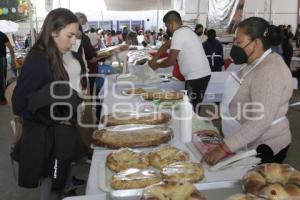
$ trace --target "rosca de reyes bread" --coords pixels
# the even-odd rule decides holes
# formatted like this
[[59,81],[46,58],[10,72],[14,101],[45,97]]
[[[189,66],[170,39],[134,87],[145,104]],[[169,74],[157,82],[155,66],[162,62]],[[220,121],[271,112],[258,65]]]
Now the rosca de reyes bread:
[[142,124],[155,125],[167,123],[171,118],[170,114],[162,112],[154,112],[152,113],[112,113],[104,116],[102,120],[107,126],[112,126],[130,124]]
[[161,169],[169,165],[170,164],[180,161],[188,161],[189,159],[189,154],[185,151],[179,149],[175,147],[168,145],[162,145],[157,149],[156,149],[148,154],[149,159],[151,166],[152,166],[156,168]]
[[143,169],[129,168],[129,169],[121,171],[116,174],[112,176],[111,184],[112,188],[117,189],[129,189],[140,188],[144,188],[150,185],[160,182],[162,179],[160,173],[156,171],[149,169]]
[[193,184],[192,184],[188,182],[179,182],[163,181],[163,182],[149,186],[145,188],[141,200],[204,200],[206,199],[203,194],[198,191]]
[[246,193],[249,193],[262,198],[266,198],[270,200],[280,200],[278,199],[289,200],[300,199],[300,173],[289,165],[285,164],[269,163],[267,164],[260,165],[249,171],[243,178],[243,186]]
[[122,148],[118,150],[108,154],[107,158],[106,159],[106,164],[108,168],[116,172],[117,172],[131,168],[145,169],[148,168],[149,164],[148,155],[143,152],[136,150],[135,150],[128,148]]
[[142,147],[155,146],[169,142],[173,136],[173,132],[171,128],[163,126],[146,125],[132,124],[134,125],[123,125],[108,127],[100,130],[96,130],[93,134],[92,138],[92,142],[94,145],[104,147],[116,149],[124,147]]

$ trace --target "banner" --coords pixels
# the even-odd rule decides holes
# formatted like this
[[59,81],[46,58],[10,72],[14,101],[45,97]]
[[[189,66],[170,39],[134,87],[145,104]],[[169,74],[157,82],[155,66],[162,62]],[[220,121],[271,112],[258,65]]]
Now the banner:
[[220,35],[234,34],[235,31],[238,24],[242,21],[243,17],[245,0],[209,0],[208,22],[208,28],[211,29],[215,29],[219,36]]

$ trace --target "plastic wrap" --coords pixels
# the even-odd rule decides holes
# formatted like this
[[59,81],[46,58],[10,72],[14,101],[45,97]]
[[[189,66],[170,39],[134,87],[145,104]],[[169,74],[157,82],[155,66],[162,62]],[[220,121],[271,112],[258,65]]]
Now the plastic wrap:
[[[153,151],[160,148],[154,148],[152,147],[150,148],[135,149],[121,149],[114,151],[102,151],[104,152],[100,154],[102,159],[96,160],[98,168],[98,183],[97,181],[98,188],[106,192],[115,192],[116,197],[112,198],[113,199],[124,199],[126,195],[126,197],[131,200],[135,198],[130,194],[138,195],[137,194],[141,190],[137,188],[133,189],[119,189],[112,187],[112,177],[116,175],[116,174],[115,170],[111,170],[108,163],[108,157],[110,157],[112,153],[113,154],[117,153],[118,154],[125,150],[129,150],[134,152],[148,154]],[[180,143],[181,144],[172,144],[179,148],[183,151],[183,150],[190,154],[190,159],[193,161],[191,162],[195,162],[200,161],[195,157],[193,155],[186,146]],[[147,169],[158,172],[160,175],[160,170],[155,168],[150,165]],[[126,159],[131,160],[138,160],[135,158],[133,159],[133,158],[127,155],[125,160],[126,162]],[[139,167],[141,166],[137,167],[132,166],[131,168],[146,169],[146,167],[143,168]],[[119,159],[122,159],[124,155],[119,154],[121,155],[118,155]],[[120,195],[119,191],[125,192]],[[142,156],[143,159],[145,159],[145,156]],[[170,145],[165,145],[168,146]]]
[[199,132],[194,132],[192,136],[192,142],[194,145],[201,153],[203,155],[208,152],[212,150],[217,146],[223,142],[223,138],[216,132],[212,131],[197,131]]
[[154,100],[153,103],[158,107],[162,109],[178,109],[180,104],[181,104],[182,100],[168,100],[156,99],[158,100]]
[[141,87],[143,88],[139,87],[141,88],[128,88],[121,91],[123,92],[121,92],[124,96],[135,95],[142,95],[143,93],[152,92],[161,92],[162,90],[155,87]]
[[93,133],[92,143],[97,146],[101,146],[104,147],[118,149],[116,148],[129,147],[143,147],[154,146],[166,143],[170,141],[173,136],[173,132],[171,128],[163,126],[151,125],[131,124],[123,125],[108,127],[101,130],[98,130]]
[[135,65],[142,65],[146,63],[150,58],[151,57],[148,52],[149,51],[133,51],[128,53],[128,61],[129,63],[133,63]]
[[106,163],[107,167],[113,171],[118,172],[132,168],[145,169],[149,167],[149,161],[148,157],[146,153],[128,148],[122,148],[110,154],[109,154],[106,159]]
[[160,173],[154,170],[149,169],[143,170],[134,168],[130,168],[130,169],[122,171],[112,176],[111,187],[115,189],[127,189],[140,188],[144,188],[150,185],[160,182],[162,179]]
[[228,34],[232,34],[234,33],[237,26],[243,18],[243,12],[245,1],[246,0],[209,0],[209,7],[208,16],[209,28],[215,29],[219,34],[223,35]]
[[148,154],[149,159],[150,163],[151,166],[157,168],[157,169],[161,169],[173,163],[181,161],[188,161],[190,160],[190,156],[188,152],[177,148],[173,146],[167,145],[162,145],[157,149],[156,149]]
[[143,93],[142,96],[144,100],[159,100],[157,99],[162,100],[182,100],[183,98],[183,94],[181,92],[167,91],[165,92],[151,92]]
[[122,94],[125,95],[140,95],[146,92],[148,92],[143,88],[129,88],[131,89],[126,89],[122,91]]
[[152,112],[148,113],[134,112],[120,112],[118,113],[112,113],[108,115],[103,116],[103,123],[107,125],[108,126],[112,126],[130,124],[141,124],[156,125],[161,124],[168,123],[171,118],[170,114],[161,112]]
[[151,68],[146,64],[144,65],[143,65],[133,69],[131,73],[127,74],[123,74],[118,76],[117,79],[117,84],[128,84],[128,82],[131,82],[137,84],[144,84],[157,83],[162,82],[162,81],[159,76],[155,73],[153,69]]
[[203,179],[204,175],[204,169],[200,163],[184,162],[175,162],[177,163],[173,163],[162,169],[162,175],[164,179],[174,181],[182,181],[197,182]]
[[288,164],[268,163],[266,164],[260,165],[256,167],[251,170],[249,170],[243,178],[243,188],[246,193],[249,193],[265,199],[279,199],[300,200],[300,172]]
[[191,183],[187,182],[175,182],[165,181],[160,183],[152,185],[146,188],[145,189],[142,197],[141,200],[150,200],[154,199],[167,200],[171,199],[190,200],[194,199],[201,200],[206,200],[206,199],[203,194],[198,191]]

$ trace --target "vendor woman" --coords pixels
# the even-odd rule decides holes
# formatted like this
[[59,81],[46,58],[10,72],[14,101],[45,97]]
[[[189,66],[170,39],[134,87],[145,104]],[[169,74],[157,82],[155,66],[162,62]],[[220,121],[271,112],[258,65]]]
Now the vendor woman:
[[267,163],[271,162],[282,163],[286,156],[291,140],[291,134],[288,120],[286,117],[288,110],[288,104],[293,92],[292,77],[291,73],[284,61],[277,53],[272,53],[270,47],[274,38],[268,22],[261,18],[255,17],[251,17],[241,22],[237,28],[235,41],[231,51],[230,55],[236,64],[246,64],[241,70],[234,72],[230,75],[225,84],[225,89],[223,99],[221,105],[222,129],[225,138],[223,143],[213,150],[205,154],[202,159],[211,165],[215,164],[227,155],[240,150],[247,149],[256,149],[262,163]]

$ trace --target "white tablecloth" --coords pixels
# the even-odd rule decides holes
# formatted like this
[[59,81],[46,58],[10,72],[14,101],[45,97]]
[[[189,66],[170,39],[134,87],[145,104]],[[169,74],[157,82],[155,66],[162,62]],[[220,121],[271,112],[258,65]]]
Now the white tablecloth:
[[[100,148],[95,150],[93,155],[86,190],[86,194],[89,195],[101,194],[105,194],[98,186],[98,180],[102,178],[99,176],[99,166],[101,162],[103,162],[107,155],[111,150]],[[222,171],[213,172],[206,170],[204,180],[200,183],[210,183],[241,179],[242,177],[248,169],[242,168],[233,168]],[[113,85],[114,80],[114,76],[109,76],[107,80],[107,86],[104,90],[108,90],[107,94],[104,96],[103,103],[106,104],[107,110],[102,111],[108,113],[112,111],[112,107],[117,103],[124,102],[135,105],[137,103],[141,103],[141,98],[135,96],[126,99],[122,98],[116,98],[116,96],[112,95],[112,90],[111,86]],[[176,146],[180,146],[184,144],[178,142],[177,138],[179,133],[179,121],[176,121],[176,119],[172,119],[170,123],[170,127],[174,130],[175,139],[172,140],[171,144]],[[196,162],[201,159],[201,155],[191,145],[186,146],[192,156],[193,154],[194,160],[192,160]],[[175,83],[172,82],[168,83],[162,83],[158,86],[162,86],[160,88],[167,88],[171,87]],[[119,93],[121,92],[120,88],[116,88],[116,94],[120,97],[125,97]],[[104,95],[105,91],[100,92]]]

